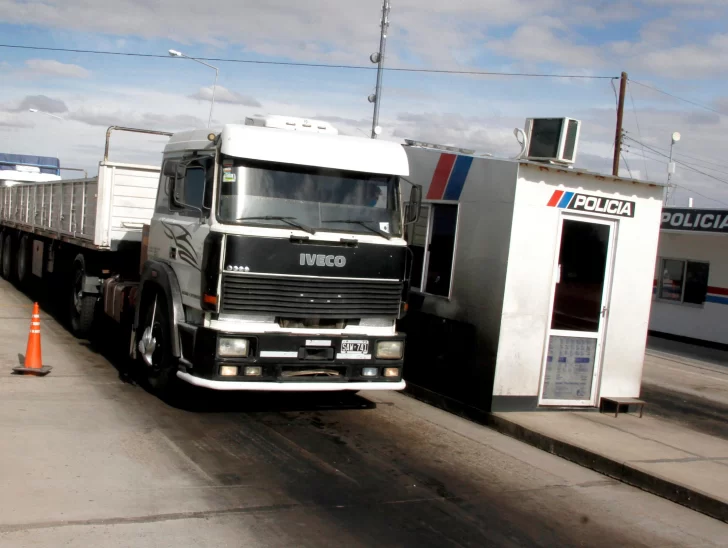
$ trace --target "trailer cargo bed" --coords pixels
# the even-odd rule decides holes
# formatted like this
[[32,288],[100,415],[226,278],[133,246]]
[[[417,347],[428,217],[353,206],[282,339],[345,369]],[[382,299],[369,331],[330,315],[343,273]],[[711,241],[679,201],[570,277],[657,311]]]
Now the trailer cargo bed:
[[116,250],[121,241],[141,241],[143,225],[149,223],[153,214],[160,172],[159,167],[105,161],[100,163],[98,176],[86,179],[66,180],[42,183],[25,183],[0,187],[0,224],[91,248],[103,250]]

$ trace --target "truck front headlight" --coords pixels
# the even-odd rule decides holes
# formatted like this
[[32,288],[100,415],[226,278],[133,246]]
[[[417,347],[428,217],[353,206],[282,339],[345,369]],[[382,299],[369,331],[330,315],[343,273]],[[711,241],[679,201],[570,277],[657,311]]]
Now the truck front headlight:
[[376,358],[383,359],[400,359],[403,357],[404,341],[398,340],[392,341],[380,341],[377,343],[376,354]]
[[220,337],[218,340],[217,351],[218,357],[247,357],[249,350],[249,343],[248,339],[238,338]]

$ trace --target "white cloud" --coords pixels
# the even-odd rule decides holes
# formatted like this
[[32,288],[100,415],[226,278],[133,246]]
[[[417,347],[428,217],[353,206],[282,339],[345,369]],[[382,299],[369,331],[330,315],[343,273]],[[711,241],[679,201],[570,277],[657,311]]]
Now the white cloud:
[[653,73],[671,78],[680,79],[688,77],[697,77],[714,76],[718,73],[728,70],[728,34],[719,34],[711,37],[707,43],[703,44],[692,43],[674,47],[655,47],[649,43],[634,44],[629,48],[633,55],[632,63],[642,70],[648,70]]
[[61,63],[55,60],[47,59],[30,59],[25,62],[28,74],[33,75],[51,75],[70,78],[89,78],[91,74],[88,70],[78,65]]
[[0,128],[28,128],[33,127],[33,125],[28,118],[28,116],[23,115],[19,113],[3,112],[0,111]]
[[59,114],[67,112],[68,108],[64,101],[43,95],[28,95],[20,101],[18,105],[15,108],[11,109],[18,112],[32,109],[37,109],[48,113]]
[[[0,0],[0,12],[5,23],[41,26],[66,30],[89,31],[120,37],[132,36],[216,47],[231,45],[242,47],[243,53],[254,53],[317,62],[366,64],[368,56],[378,46],[381,3],[377,1],[341,0],[334,2],[327,0],[270,0],[263,2],[248,0],[218,0],[215,11],[196,0],[117,0],[113,2],[89,2],[85,0]],[[570,0],[454,0],[447,2],[432,0],[399,0],[392,5],[388,53],[391,64],[401,63],[405,57],[420,63],[450,67],[467,65],[481,53],[490,29],[512,25],[527,24],[536,18],[552,15],[585,25],[597,25],[629,16],[630,12],[620,4],[614,10],[611,2],[600,2],[590,9],[575,8]],[[42,9],[43,17],[37,15]]]
[[93,106],[89,107],[83,107],[69,114],[69,119],[77,121],[93,126],[101,126],[106,127],[114,125],[145,128],[166,131],[198,128],[205,126],[205,122],[194,116],[182,114],[170,114],[124,110],[108,111],[105,107]]
[[603,64],[597,47],[580,45],[569,39],[568,34],[562,26],[550,20],[540,20],[522,25],[508,38],[504,40],[492,41],[487,44],[490,49],[504,56],[531,63],[539,63],[544,62],[567,66],[591,67]]
[[[215,90],[215,102],[256,107],[262,107],[261,103],[251,96],[244,95],[221,86],[217,86]],[[191,98],[207,101],[210,101],[212,97],[212,87],[202,87],[198,92],[191,96]]]

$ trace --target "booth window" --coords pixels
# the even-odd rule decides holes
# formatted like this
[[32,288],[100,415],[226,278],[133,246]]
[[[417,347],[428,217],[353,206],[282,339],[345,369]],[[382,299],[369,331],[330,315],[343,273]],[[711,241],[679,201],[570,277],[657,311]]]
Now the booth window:
[[658,294],[658,298],[670,301],[701,305],[705,302],[708,286],[709,264],[704,262],[670,259],[660,259],[660,274]]
[[407,238],[409,247],[413,254],[411,281],[412,288],[424,293],[446,297],[450,296],[452,277],[458,214],[458,204],[429,204],[422,206],[418,221],[409,227],[407,231]]

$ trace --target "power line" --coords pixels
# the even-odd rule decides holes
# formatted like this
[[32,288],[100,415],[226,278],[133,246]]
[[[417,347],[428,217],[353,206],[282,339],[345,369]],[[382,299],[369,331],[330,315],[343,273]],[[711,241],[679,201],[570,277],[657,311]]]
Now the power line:
[[[693,193],[706,199],[728,206],[728,203],[723,201],[706,195],[700,192],[689,186],[682,184],[678,184],[673,182],[670,186],[678,187],[682,189]],[[662,164],[664,165],[668,163],[662,159],[658,159],[645,154],[645,155],[641,157],[645,158]],[[638,153],[641,151],[633,152],[632,153],[638,156],[642,156]]]
[[[394,72],[428,73],[494,76],[528,77],[575,79],[618,79],[618,77],[601,75],[579,75],[511,72],[477,71],[473,70],[453,70],[441,69],[393,68],[389,67],[383,70]],[[377,70],[376,66],[314,63],[278,61],[269,61],[245,59],[194,57],[195,60],[207,61],[269,65],[343,69],[362,70]],[[1,48],[7,48],[61,52],[135,57],[168,59],[172,60],[177,59],[167,55],[93,50],[16,45],[12,44],[0,44]]]
[[673,98],[709,111],[716,113],[720,115],[726,115],[725,113],[700,103],[681,97],[660,89],[640,82],[635,80],[629,80],[636,84]]
[[[631,92],[631,85],[628,89],[633,110],[636,124],[638,132],[639,139],[642,140],[641,130],[634,100],[633,95]],[[645,171],[646,178],[649,179],[649,174],[646,161],[644,161]]]
[[[674,156],[680,156],[686,158],[705,164],[716,166],[721,168],[728,169],[728,164],[723,164],[715,162],[680,152],[674,152]],[[653,145],[657,149],[667,152],[670,149]],[[712,169],[710,168],[704,167],[707,169]]]
[[[689,164],[680,161],[673,158],[673,162],[674,162],[692,171],[700,174],[707,177],[728,185],[728,181],[714,176],[698,169]],[[636,143],[641,145],[659,155],[668,158],[670,157],[650,147],[639,142],[632,138],[626,137],[630,140]]]
[[697,168],[698,167],[702,167],[702,169],[705,169],[711,171],[717,172],[723,174],[728,174],[726,170],[728,166],[721,166],[720,168],[696,165],[695,163],[687,162],[683,161],[682,164]]
[[649,160],[654,161],[663,165],[667,165],[667,162],[662,157],[658,158],[650,155],[649,151],[645,150],[635,149],[633,150],[629,145],[625,145],[625,149],[631,154],[635,156]]
[[625,156],[623,152],[621,155],[621,157],[624,162],[629,174],[630,178],[632,179],[634,178]]
[[[722,164],[684,153],[680,152],[674,152],[674,156],[679,156],[690,159],[703,164],[711,165],[728,170],[728,164]],[[652,145],[653,148],[665,152],[669,152],[669,149],[655,145]],[[714,171],[722,171],[714,168],[710,168],[706,166],[701,166],[706,169],[710,169]],[[630,133],[629,132],[625,130],[626,133]],[[694,166],[696,164],[689,164]],[[628,135],[626,138],[630,138]]]
[[[613,91],[615,99],[615,108],[617,119],[619,116],[619,101],[614,79],[610,81],[611,87]],[[611,154],[614,155],[616,144],[616,138],[612,143]],[[622,135],[624,137],[624,129]]]
[[674,186],[681,188],[702,197],[715,202],[728,206],[728,203],[718,199],[713,198],[691,188],[684,185],[675,184],[673,183]]

